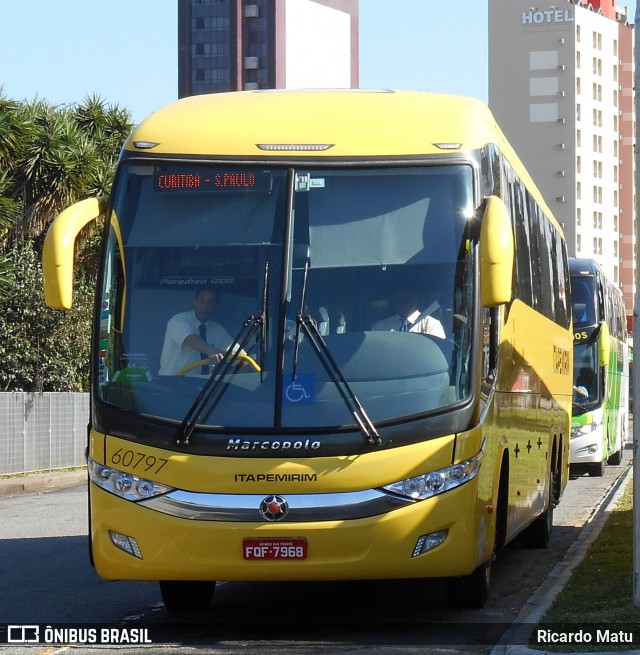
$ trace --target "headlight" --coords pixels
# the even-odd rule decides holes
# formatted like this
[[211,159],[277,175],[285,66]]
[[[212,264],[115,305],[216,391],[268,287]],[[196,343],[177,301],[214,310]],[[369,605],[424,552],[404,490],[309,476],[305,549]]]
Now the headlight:
[[89,477],[95,484],[109,492],[126,499],[135,502],[172,491],[175,488],[152,481],[100,464],[89,458],[88,463]]
[[466,483],[475,477],[479,470],[482,458],[482,450],[476,456],[461,463],[416,477],[403,480],[383,487],[386,491],[417,500],[423,500],[450,490]]
[[584,436],[590,434],[595,431],[600,427],[600,423],[596,422],[591,422],[581,426],[572,428],[571,433],[571,438],[574,438]]

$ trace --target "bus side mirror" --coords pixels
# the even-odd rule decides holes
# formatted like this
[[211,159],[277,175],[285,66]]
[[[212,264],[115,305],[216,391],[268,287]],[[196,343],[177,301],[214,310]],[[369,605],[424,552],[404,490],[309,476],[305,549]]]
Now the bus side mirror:
[[43,251],[43,267],[45,303],[50,307],[58,309],[70,309],[73,301],[73,287],[74,275],[73,271],[75,242],[79,233],[90,221],[95,220],[104,212],[107,200],[106,196],[84,200],[76,203],[59,214],[50,226],[46,234]]
[[496,196],[487,196],[486,205],[482,220],[480,234],[480,281],[481,301],[484,307],[493,307],[508,303],[512,297],[513,267],[515,253],[513,231],[509,214],[503,200]]
[[609,364],[610,352],[610,334],[608,326],[606,322],[602,321],[600,324],[600,330],[598,340],[598,363],[600,367],[604,367]]

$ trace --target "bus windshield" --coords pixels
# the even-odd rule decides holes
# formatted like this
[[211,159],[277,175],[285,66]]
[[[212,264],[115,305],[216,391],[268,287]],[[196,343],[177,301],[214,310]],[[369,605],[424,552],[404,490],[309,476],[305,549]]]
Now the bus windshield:
[[[108,404],[157,418],[182,421],[209,380],[216,379],[210,399],[196,417],[200,426],[248,429],[331,429],[355,425],[351,402],[359,403],[371,422],[393,422],[438,411],[458,403],[469,395],[475,281],[470,225],[473,214],[473,168],[469,165],[304,169],[218,164],[123,164],[116,183],[103,265],[97,370],[98,397]],[[187,333],[204,330],[206,342],[227,355],[222,365],[185,343]],[[199,315],[198,302],[210,304],[206,317]]]
[[584,410],[585,406],[593,403],[597,401],[599,397],[598,352],[598,341],[597,336],[598,332],[596,329],[590,341],[586,342],[576,342],[574,346],[574,400],[577,406],[574,410],[580,413]]

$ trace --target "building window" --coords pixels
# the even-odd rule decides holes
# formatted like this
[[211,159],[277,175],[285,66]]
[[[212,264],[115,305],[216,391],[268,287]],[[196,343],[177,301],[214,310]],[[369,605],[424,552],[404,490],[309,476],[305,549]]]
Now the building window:
[[581,252],[582,248],[581,237],[581,235],[577,235],[576,240],[576,246],[577,252]]
[[594,254],[601,255],[602,255],[602,238],[594,238],[593,240],[594,250]]
[[601,230],[602,228],[602,212],[593,211],[593,228],[596,229]]
[[600,33],[594,32],[592,34],[592,40],[593,48],[597,50],[601,50],[602,48],[602,37]]

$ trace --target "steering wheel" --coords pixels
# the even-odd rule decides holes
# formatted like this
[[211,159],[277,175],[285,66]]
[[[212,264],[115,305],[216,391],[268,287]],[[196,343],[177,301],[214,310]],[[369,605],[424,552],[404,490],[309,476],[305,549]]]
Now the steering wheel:
[[[175,374],[180,376],[185,374],[194,369],[202,366],[210,364],[209,358],[204,358],[204,359],[190,363],[178,370]],[[240,353],[236,355],[237,359],[243,360],[249,363],[253,368],[256,372],[260,372],[261,369],[257,362],[250,356],[245,354]]]

